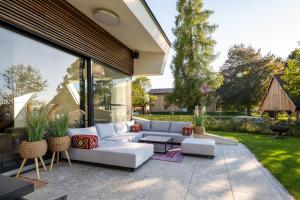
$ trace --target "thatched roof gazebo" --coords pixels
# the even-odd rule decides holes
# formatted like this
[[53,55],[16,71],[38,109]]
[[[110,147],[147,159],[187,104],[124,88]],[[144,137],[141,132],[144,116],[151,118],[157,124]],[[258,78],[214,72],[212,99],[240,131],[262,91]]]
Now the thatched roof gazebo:
[[265,96],[262,101],[260,109],[261,111],[261,115],[265,112],[273,113],[284,112],[288,113],[289,115],[293,114],[297,114],[298,117],[300,110],[300,96],[298,97],[292,97],[289,93],[284,87],[285,83],[282,79],[282,75],[277,75],[272,77],[272,79],[268,89]]

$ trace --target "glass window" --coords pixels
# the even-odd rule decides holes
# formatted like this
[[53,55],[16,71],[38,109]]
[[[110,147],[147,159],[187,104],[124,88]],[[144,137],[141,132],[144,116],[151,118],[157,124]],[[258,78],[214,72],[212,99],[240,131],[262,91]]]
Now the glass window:
[[93,82],[94,104],[94,122],[114,122],[130,120],[131,116],[131,76],[125,74],[113,69],[98,63],[93,62]]
[[36,109],[43,105],[50,106],[55,106],[56,113],[68,113],[72,112],[71,119],[74,126],[78,126],[83,121],[79,109],[85,109],[85,104],[84,100],[85,92],[85,60],[16,33],[1,27],[0,28],[0,123],[0,173],[9,170],[19,167],[18,145],[25,136],[24,128],[25,124],[24,117],[26,106],[30,102]]

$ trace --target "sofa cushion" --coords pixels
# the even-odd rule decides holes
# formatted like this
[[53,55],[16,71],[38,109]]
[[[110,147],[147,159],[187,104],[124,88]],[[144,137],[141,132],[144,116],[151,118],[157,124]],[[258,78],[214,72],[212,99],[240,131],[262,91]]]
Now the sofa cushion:
[[166,121],[153,121],[155,120],[151,121],[151,131],[165,132],[169,132],[170,124],[170,122]]
[[149,120],[135,120],[135,123],[138,124],[142,125],[142,130],[145,131],[150,131],[151,121]]
[[183,127],[193,126],[192,125],[192,123],[188,122],[171,122],[170,125],[170,131],[168,132],[177,133],[182,133]]
[[192,138],[188,138],[184,140],[181,145],[181,151],[182,153],[199,155],[203,155],[212,156],[212,158],[215,154],[215,141],[210,139],[200,139]]
[[130,127],[130,132],[138,132],[142,130],[142,125],[138,124],[135,124]]
[[127,125],[125,121],[121,122],[116,122],[114,123],[115,131],[117,135],[128,132],[128,130]]
[[[100,147],[90,150],[70,148],[69,153],[70,159],[75,160],[89,162],[109,165],[125,167],[132,168],[136,168],[146,161],[153,155],[154,151],[154,147],[152,144],[138,143],[121,142],[103,141]],[[62,157],[65,157],[64,153]]]
[[94,135],[98,137],[98,135],[97,130],[95,126],[91,126],[93,127],[83,128],[69,128],[68,131],[68,135],[71,137],[75,135]]
[[107,141],[122,142],[132,142],[132,136],[130,135],[121,134],[123,135],[119,135],[110,137],[103,138],[102,141]]
[[113,123],[107,123],[103,124],[95,124],[95,126],[97,130],[99,137],[99,138],[103,138],[107,137],[116,136],[115,128],[114,127]]
[[126,121],[127,128],[127,132],[130,132],[130,127],[135,124],[135,121],[133,120],[129,121]]
[[188,136],[192,135],[193,131],[193,128],[190,126],[186,127],[183,127],[182,132],[183,135]]
[[98,147],[98,136],[92,135],[73,135],[71,141],[72,139],[72,146],[73,148],[86,149],[92,149]]

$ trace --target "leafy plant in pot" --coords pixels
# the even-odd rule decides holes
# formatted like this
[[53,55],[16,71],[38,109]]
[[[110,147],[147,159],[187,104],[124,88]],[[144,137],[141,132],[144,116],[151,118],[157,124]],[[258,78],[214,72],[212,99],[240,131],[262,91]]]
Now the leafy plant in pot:
[[53,152],[57,152],[66,151],[69,149],[71,142],[70,138],[67,133],[68,128],[70,119],[68,114],[61,114],[56,116],[55,120],[51,121],[50,121],[49,125],[50,129],[49,146],[49,150]]
[[43,139],[43,138],[48,126],[47,116],[47,112],[45,106],[40,106],[42,107],[37,110],[33,111],[33,106],[29,103],[26,108],[26,114],[25,119],[26,127],[27,140],[21,142],[19,151],[20,155],[23,159],[22,163],[18,171],[16,176],[19,177],[19,176],[22,171],[25,164],[28,159],[34,159],[37,177],[38,180],[40,178],[39,174],[39,170],[38,159],[39,158],[43,166],[44,170],[45,171],[46,171],[46,167],[42,158],[46,153],[47,151],[47,143],[45,139]]
[[199,136],[204,134],[205,133],[204,120],[205,107],[203,107],[199,112],[199,106],[196,106],[195,110],[195,114],[194,121],[195,122],[194,131],[195,136]]
[[33,107],[30,103],[27,106],[25,119],[26,127],[27,140],[22,142],[20,146],[20,153],[21,157],[25,159],[29,159],[40,158],[46,154],[47,150],[47,143],[45,139],[44,140],[44,135],[47,129],[48,125],[47,116],[47,112],[45,106],[40,106],[42,107],[37,110],[33,111]]

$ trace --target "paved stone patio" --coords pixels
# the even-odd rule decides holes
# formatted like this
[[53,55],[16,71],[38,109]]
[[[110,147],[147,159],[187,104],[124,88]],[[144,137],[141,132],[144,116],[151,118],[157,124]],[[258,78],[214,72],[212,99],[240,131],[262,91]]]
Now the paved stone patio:
[[[142,199],[165,200],[197,200],[201,199],[206,200],[212,199],[231,200],[247,200],[254,199],[265,200],[273,199],[271,200],[292,199],[285,190],[257,161],[245,146],[240,145],[217,145],[217,155],[213,160],[204,158],[185,156],[184,160],[180,163],[152,160],[151,159],[134,172],[125,171],[100,167],[95,165],[76,163],[70,168],[67,163],[63,161],[59,163],[59,166],[54,166],[53,172],[41,172],[41,176],[42,180],[48,182],[48,185],[37,190],[24,198],[28,199],[55,199],[63,195],[67,194],[69,199],[79,200],[86,199],[98,199],[113,200],[121,199],[129,200],[134,199],[138,200]],[[34,177],[34,171],[30,171],[24,176]]]

